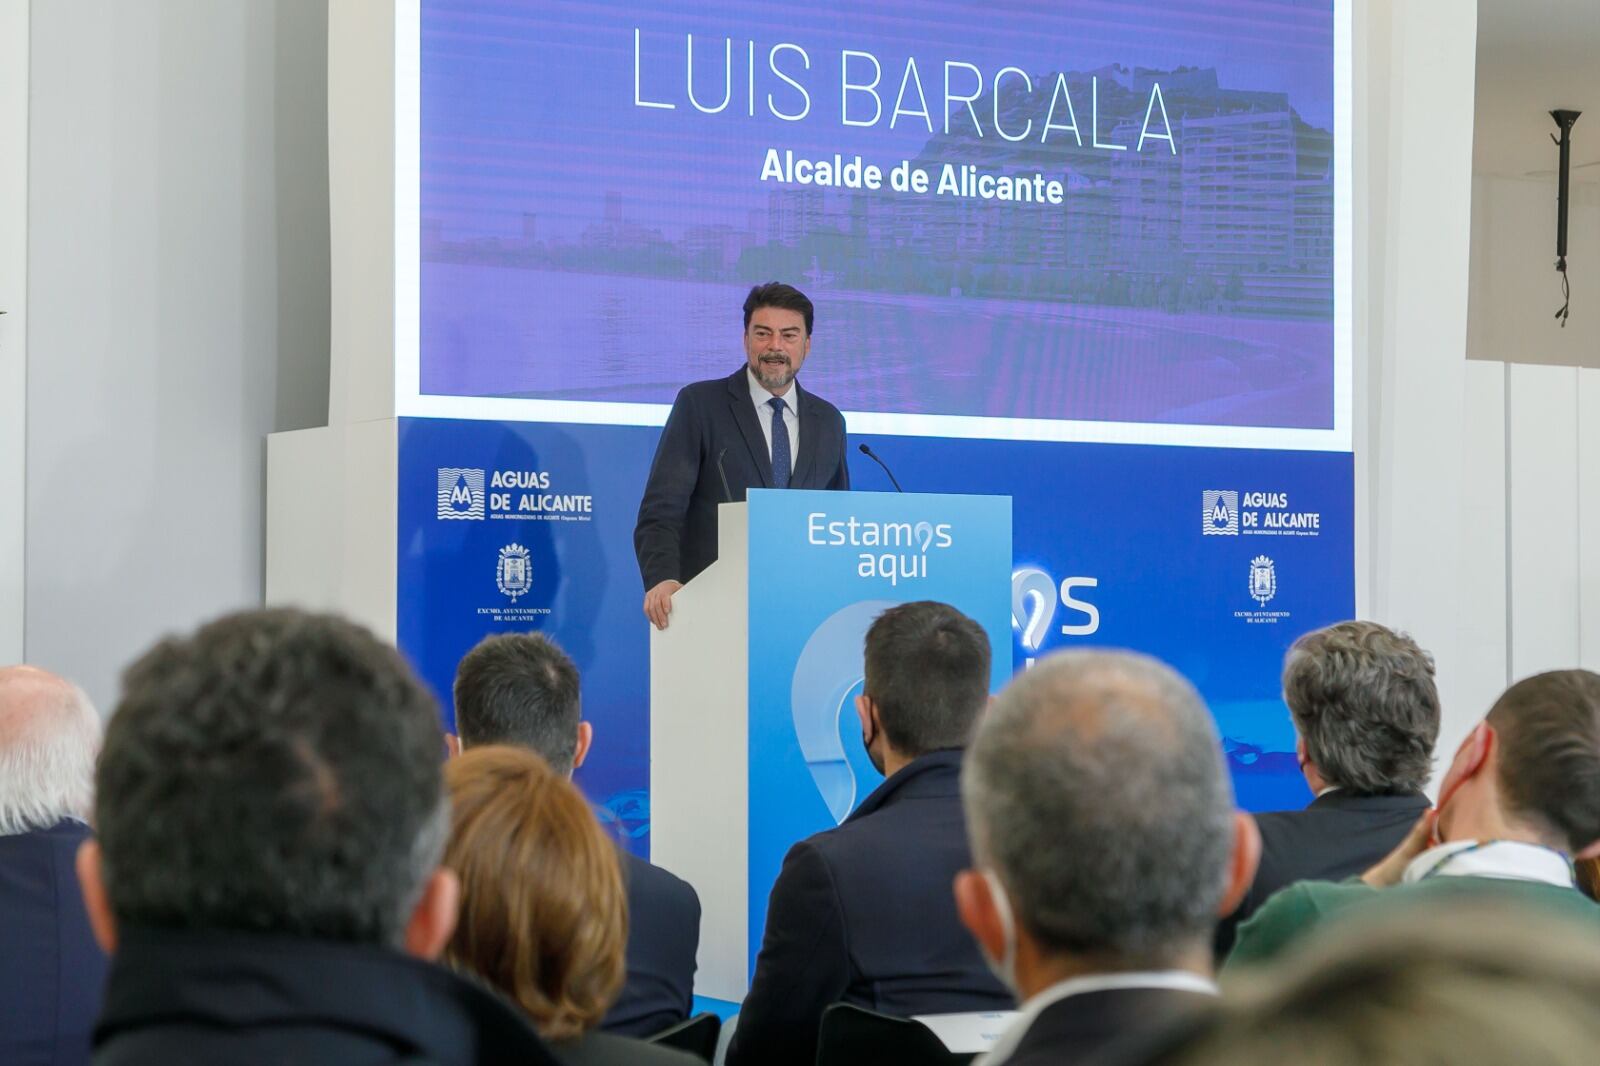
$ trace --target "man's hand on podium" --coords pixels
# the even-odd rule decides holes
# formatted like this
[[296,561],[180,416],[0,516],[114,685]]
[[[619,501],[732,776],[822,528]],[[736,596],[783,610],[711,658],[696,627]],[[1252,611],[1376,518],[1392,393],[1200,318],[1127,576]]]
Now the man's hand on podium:
[[663,630],[667,627],[672,597],[676,591],[683,587],[682,583],[675,580],[667,580],[657,584],[646,593],[643,606],[644,613],[657,628]]

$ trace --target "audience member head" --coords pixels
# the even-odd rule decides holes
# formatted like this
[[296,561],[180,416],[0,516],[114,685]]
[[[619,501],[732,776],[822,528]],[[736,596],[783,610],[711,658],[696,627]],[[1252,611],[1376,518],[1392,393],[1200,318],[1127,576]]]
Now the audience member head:
[[626,899],[617,853],[576,788],[535,753],[513,747],[495,746],[469,749],[445,769],[453,813],[445,864],[459,876],[462,887],[461,919],[444,955],[457,968],[472,971],[518,1003],[547,1040],[569,1039],[597,1026],[625,979]]
[[892,606],[876,618],[865,636],[865,689],[856,701],[866,749],[878,771],[889,775],[906,762],[935,750],[966,747],[988,699],[991,651],[987,635],[977,623],[949,605],[929,600]]
[[1441,1062],[1459,1066],[1588,1066],[1600,1045],[1600,946],[1589,927],[1573,929],[1567,921],[1543,912],[1508,912],[1508,905],[1434,901],[1341,921],[1274,965],[1252,969],[1229,983],[1219,1009],[1181,1021],[1120,1061],[1130,1066],[1275,1066],[1290,1058],[1314,1066],[1429,1066]]
[[959,874],[955,893],[962,918],[1006,982],[1024,999],[1073,974],[1123,970],[1182,969],[1210,972],[1212,934],[1219,915],[1229,913],[1252,882],[1260,847],[1253,820],[1235,811],[1223,754],[1209,713],[1191,684],[1152,658],[1128,652],[1062,652],[1040,660],[1001,692],[967,755],[962,794],[977,870]]
[[1336,787],[1359,795],[1416,792],[1427,786],[1440,724],[1440,703],[1435,685],[1433,658],[1406,635],[1369,621],[1345,621],[1304,635],[1295,642],[1286,657],[1282,680],[1284,695],[1298,734],[1297,754],[1312,790]]
[[455,919],[456,879],[438,867],[449,826],[442,779],[436,704],[395,650],[352,622],[293,610],[266,610],[227,615],[186,636],[163,640],[125,671],[120,704],[110,720],[96,778],[95,821],[98,837],[79,852],[79,874],[96,934],[111,951],[119,929],[229,930],[390,945],[427,958],[441,950]]
[[49,672],[29,666],[0,667],[0,837],[53,827],[67,817],[87,821],[92,803],[94,764],[101,737],[101,721],[89,698],[78,686]]
[[1600,675],[1579,668],[1538,674],[1511,685],[1461,745],[1440,787],[1437,831],[1440,839],[1514,839],[1543,844],[1584,859],[1600,854]]
[[492,635],[483,639],[460,661],[453,686],[457,732],[462,747],[502,744],[527,748],[540,754],[559,774],[568,775],[585,760],[592,740],[592,726],[580,719],[580,679],[574,663],[556,643],[539,632]]

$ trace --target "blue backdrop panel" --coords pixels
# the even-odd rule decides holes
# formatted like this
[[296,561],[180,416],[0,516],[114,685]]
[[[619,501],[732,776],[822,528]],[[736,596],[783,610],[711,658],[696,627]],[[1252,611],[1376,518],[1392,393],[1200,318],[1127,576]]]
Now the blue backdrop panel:
[[[1241,804],[1252,811],[1301,806],[1310,798],[1295,762],[1293,731],[1278,683],[1283,655],[1298,634],[1353,616],[1353,462],[1351,454],[1143,446],[863,437],[890,464],[907,491],[990,492],[1014,497],[1013,647],[1019,669],[1029,658],[1068,646],[1113,646],[1140,649],[1173,665],[1198,686],[1219,722]],[[887,488],[885,474],[864,459],[852,467],[852,484],[860,488]]]
[[[1219,720],[1242,805],[1258,810],[1302,804],[1308,797],[1293,762],[1293,734],[1279,689],[1280,660],[1295,635],[1353,615],[1353,463],[1350,454],[894,437],[852,437],[868,442],[891,463],[908,491],[1013,496],[1012,665],[1066,646],[1109,645],[1139,648],[1172,663],[1197,684]],[[449,709],[449,684],[458,658],[486,632],[542,628],[566,646],[583,672],[585,714],[596,726],[595,751],[578,779],[591,797],[616,812],[640,853],[648,849],[648,642],[631,534],[658,428],[401,419],[399,467],[399,642]],[[852,482],[864,490],[889,488],[881,471],[861,458],[852,467]]]
[[997,651],[990,686],[997,691],[1010,675],[1008,589],[1011,559],[1011,500],[996,496],[758,490],[749,493],[749,923],[752,965],[765,925],[767,895],[791,843],[837,824],[883,780],[864,755],[853,697],[861,691],[864,634],[872,619],[892,604],[930,598],[956,605],[982,625]]
[[452,679],[459,658],[487,633],[542,630],[564,646],[582,672],[583,715],[595,725],[594,753],[575,777],[589,797],[615,814],[630,846],[644,855],[648,846],[648,639],[630,536],[657,429],[418,419],[400,419],[399,466],[398,642],[442,702],[447,726],[453,728]]

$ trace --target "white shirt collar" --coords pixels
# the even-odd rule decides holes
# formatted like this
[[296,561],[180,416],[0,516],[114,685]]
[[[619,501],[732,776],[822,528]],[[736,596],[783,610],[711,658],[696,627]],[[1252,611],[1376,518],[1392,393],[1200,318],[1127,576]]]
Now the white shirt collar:
[[973,1062],[972,1066],[999,1066],[1012,1056],[1030,1027],[1047,1008],[1069,997],[1092,992],[1127,989],[1166,989],[1186,991],[1213,996],[1218,995],[1218,988],[1214,981],[1189,971],[1171,970],[1098,974],[1068,978],[1041,991],[1022,1004],[1015,1019],[992,1048]]
[[1317,792],[1315,798],[1318,799],[1330,794],[1341,790],[1341,786],[1335,785],[1329,785]]
[[[752,401],[760,413],[769,415],[771,410],[766,404],[775,396],[763,386],[747,365],[746,375]],[[800,391],[797,382],[792,382],[790,388],[781,398],[785,401],[788,411],[798,413]]]
[[1567,857],[1558,851],[1543,846],[1515,841],[1490,841],[1482,842],[1467,840],[1446,843],[1422,852],[1408,865],[1402,879],[1404,883],[1414,883],[1433,876],[1469,876],[1546,883],[1572,889],[1576,884],[1573,869]]

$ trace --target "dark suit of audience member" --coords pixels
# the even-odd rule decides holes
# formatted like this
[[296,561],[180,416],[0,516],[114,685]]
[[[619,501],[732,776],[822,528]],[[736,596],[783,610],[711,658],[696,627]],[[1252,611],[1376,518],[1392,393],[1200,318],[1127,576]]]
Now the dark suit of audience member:
[[551,1047],[563,1066],[705,1066],[699,1059],[685,1051],[651,1044],[636,1038],[599,1031],[592,1031],[575,1040],[552,1042]]
[[1049,1066],[1092,1061],[1110,1051],[1109,1061],[1117,1061],[1114,1049],[1189,1014],[1214,1009],[1219,997],[1196,991],[1139,987],[1084,992],[1064,998],[1041,1011],[1004,1062],[1006,1066]]
[[1290,648],[1282,673],[1282,691],[1296,731],[1296,754],[1308,786],[1317,797],[1306,809],[1257,815],[1263,849],[1256,880],[1238,909],[1219,925],[1214,942],[1219,959],[1231,951],[1239,928],[1277,891],[1299,881],[1336,881],[1363,873],[1399,844],[1430,804],[1422,792],[1428,780],[1441,716],[1431,657],[1408,636],[1372,622],[1346,621],[1304,634]]
[[[458,664],[453,690],[458,738],[448,740],[453,752],[500,744],[533,751],[558,773],[569,778],[587,759],[594,737],[593,725],[581,718],[581,680],[575,664],[558,645],[541,633],[499,633],[483,638]],[[626,852],[622,852],[622,873],[628,894],[627,982],[600,1024],[604,1030],[631,1036],[650,1036],[687,1019],[691,1009],[701,913],[698,895],[686,881]]]
[[1216,944],[1218,956],[1225,956],[1233,945],[1238,926],[1254,914],[1277,890],[1304,880],[1337,881],[1359,875],[1388,855],[1403,839],[1430,804],[1428,798],[1420,792],[1367,796],[1336,790],[1318,797],[1304,810],[1260,813],[1255,816],[1262,840],[1262,855],[1256,879],[1239,908],[1219,925]]
[[626,885],[630,930],[626,951],[627,978],[624,986],[602,1022],[604,1031],[648,1038],[686,1019],[692,1008],[693,984],[702,908],[695,890],[681,878],[624,851],[622,872]]
[[521,1016],[498,997],[440,967],[382,947],[208,931],[194,932],[129,930],[122,938],[110,974],[104,1011],[95,1032],[96,1066],[143,1064],[219,1064],[490,1063],[511,1066],[556,1062]]
[[728,1062],[737,1066],[808,1064],[815,1060],[820,1016],[829,1004],[842,1001],[892,1015],[1010,1009],[1016,1001],[990,971],[958,920],[951,889],[954,877],[971,862],[960,798],[961,750],[932,744],[964,743],[988,698],[989,648],[981,627],[944,604],[914,603],[892,608],[876,619],[866,639],[866,682],[857,707],[874,764],[891,769],[889,776],[842,824],[794,845],[787,854],[769,899],[765,931],[754,974],[729,1047]]
[[[776,488],[769,448],[751,396],[751,375],[743,365],[730,376],[689,384],[679,392],[660,438],[639,509],[634,538],[643,584],[647,590],[666,580],[689,581],[717,559],[717,506],[725,502],[744,502],[749,488]],[[799,442],[787,487],[798,489],[849,489],[844,419],[836,407],[794,382],[790,397],[799,419]],[[730,497],[724,494],[722,474],[726,475]]]
[[65,1066],[89,1062],[91,1029],[100,1007],[107,966],[106,956],[92,937],[73,868],[78,845],[90,835],[86,824],[67,819],[51,828],[0,837],[0,1062],[10,1066]]
[[818,1025],[824,1008],[841,1001],[892,1015],[1011,1009],[1015,1001],[989,970],[958,920],[950,887],[956,874],[971,863],[959,797],[960,750],[923,755],[885,781],[839,827],[796,844],[787,855],[769,901],[767,923],[754,979],[742,1007],[729,1058],[736,1063],[808,1062],[814,1057]]

